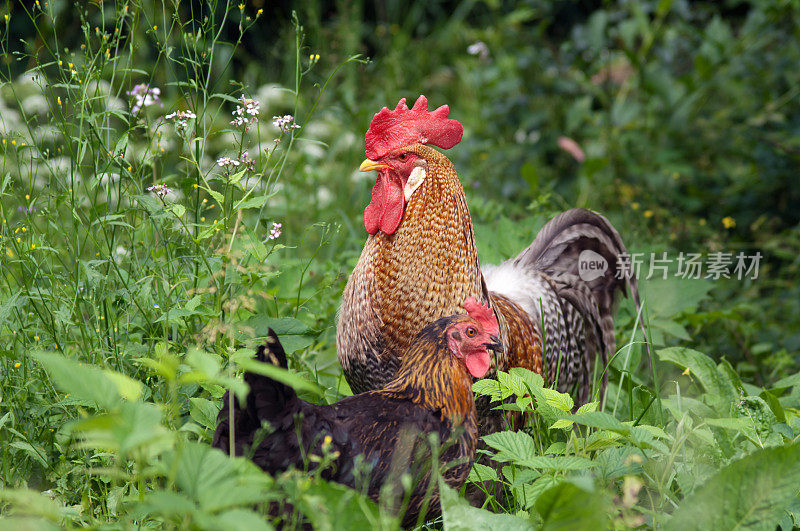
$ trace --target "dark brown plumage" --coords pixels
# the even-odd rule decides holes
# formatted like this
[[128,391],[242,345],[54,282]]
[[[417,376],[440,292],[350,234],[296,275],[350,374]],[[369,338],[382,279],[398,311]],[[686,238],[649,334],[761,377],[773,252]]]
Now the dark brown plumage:
[[[323,478],[365,490],[370,497],[395,511],[400,511],[404,496],[399,477],[406,473],[411,474],[413,487],[403,520],[405,526],[414,523],[425,505],[431,471],[431,448],[428,437],[434,435],[443,444],[440,458],[442,478],[456,489],[464,483],[474,460],[477,437],[476,411],[471,387],[472,375],[483,376],[490,363],[487,347],[499,347],[496,322],[487,309],[495,328],[464,314],[442,318],[423,328],[407,348],[396,376],[379,390],[349,397],[330,405],[317,405],[299,399],[292,388],[267,377],[247,372],[244,378],[251,389],[244,404],[234,403],[235,455],[247,455],[264,470],[273,473],[293,467],[301,469],[317,466],[309,456],[327,453],[333,458],[332,466],[321,472]],[[267,343],[258,349],[257,359],[286,368],[286,355],[271,329]],[[226,394],[212,445],[230,453],[230,429],[228,399]],[[432,487],[428,515],[439,514],[438,491]],[[369,478],[360,483],[358,477]]]
[[[530,246],[512,260],[481,270],[464,191],[452,163],[439,151],[427,145],[430,123],[414,134],[415,124],[423,120],[418,110],[412,122],[403,124],[401,135],[388,134],[403,121],[404,113],[385,109],[374,118],[370,128],[381,132],[381,150],[372,149],[368,132],[367,151],[381,156],[362,162],[361,171],[377,170],[378,175],[370,204],[365,211],[365,225],[370,235],[344,291],[337,332],[337,350],[347,379],[355,393],[378,388],[392,378],[411,339],[426,322],[461,311],[461,301],[470,296],[490,304],[498,319],[505,353],[496,359],[496,369],[523,367],[545,374],[561,391],[574,391],[580,404],[589,399],[592,370],[597,357],[604,366],[616,347],[613,326],[613,307],[616,294],[629,288],[638,307],[639,301],[635,278],[616,275],[619,259],[626,251],[618,233],[602,215],[582,208],[564,212],[545,225]],[[579,258],[584,251],[595,253],[608,263],[606,271],[587,282],[578,272]],[[427,102],[422,96],[414,108],[427,109]],[[435,123],[448,113],[438,108]],[[448,118],[449,136],[453,135],[453,120]]]

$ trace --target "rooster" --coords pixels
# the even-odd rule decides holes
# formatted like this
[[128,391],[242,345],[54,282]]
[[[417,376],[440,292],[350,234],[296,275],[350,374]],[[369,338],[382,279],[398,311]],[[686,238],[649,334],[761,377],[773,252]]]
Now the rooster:
[[[628,287],[638,308],[639,302],[636,280],[629,274],[616,275],[623,265],[619,259],[627,252],[618,233],[602,215],[586,209],[572,209],[557,216],[543,227],[530,246],[515,258],[481,270],[464,190],[452,163],[436,147],[449,150],[461,140],[463,129],[459,122],[450,118],[446,104],[429,113],[427,99],[421,95],[410,110],[402,98],[394,110],[383,108],[372,120],[365,139],[366,158],[359,171],[378,171],[371,199],[363,214],[368,239],[344,290],[337,328],[337,351],[346,379],[355,393],[381,387],[396,374],[411,339],[428,321],[462,311],[462,301],[472,296],[492,307],[499,322],[503,353],[498,355],[494,368],[505,371],[512,367],[523,367],[544,375],[558,390],[575,392],[579,404],[587,401],[591,390],[593,364],[598,357],[602,360],[603,390],[607,384],[606,364],[616,347],[612,314],[616,293]],[[605,270],[583,274],[578,265],[583,258],[606,266]]]
[[[293,388],[265,376],[248,372],[244,377],[250,391],[244,404],[233,403],[234,455],[251,455],[251,459],[265,471],[273,473],[293,467],[303,469],[312,456],[332,456],[332,466],[321,471],[323,478],[357,488],[364,487],[371,498],[383,501],[396,512],[405,494],[400,487],[401,474],[410,473],[415,480],[403,520],[404,525],[413,524],[429,502],[428,517],[439,512],[438,493],[434,485],[429,491],[431,452],[428,436],[434,434],[443,445],[440,459],[443,465],[442,477],[451,487],[458,488],[465,482],[475,457],[477,436],[476,408],[472,391],[472,379],[483,377],[491,365],[489,349],[499,349],[498,325],[492,310],[470,298],[463,305],[468,313],[440,318],[424,327],[406,347],[396,375],[378,390],[351,396],[331,405],[316,405],[299,399]],[[227,452],[231,449],[231,417],[226,394],[212,445]],[[257,350],[257,359],[287,368],[286,354],[271,329],[266,343]],[[361,485],[361,465],[366,465],[369,479]]]

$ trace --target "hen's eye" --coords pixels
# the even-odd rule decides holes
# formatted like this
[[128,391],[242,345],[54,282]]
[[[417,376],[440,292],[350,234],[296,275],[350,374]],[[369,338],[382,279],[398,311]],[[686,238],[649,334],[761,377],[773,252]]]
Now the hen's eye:
[[408,154],[406,153],[401,153],[398,158],[399,158],[400,161],[406,161],[408,158]]
[[466,329],[466,335],[469,337],[474,337],[477,333],[477,331],[475,327],[474,327],[471,326]]

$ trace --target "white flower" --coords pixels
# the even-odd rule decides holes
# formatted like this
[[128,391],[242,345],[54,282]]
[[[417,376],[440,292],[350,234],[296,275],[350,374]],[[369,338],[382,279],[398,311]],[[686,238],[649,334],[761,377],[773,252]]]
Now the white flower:
[[226,169],[226,170],[230,170],[230,169],[240,165],[240,161],[226,157],[222,157],[216,160],[217,165]]
[[191,111],[177,111],[164,117],[168,120],[174,120],[175,126],[177,130],[181,133],[185,132],[188,128],[189,124],[189,120],[195,119],[196,115]]
[[293,129],[298,129],[301,127],[298,125],[293,123],[295,118],[291,115],[285,115],[283,116],[273,116],[273,125],[281,130],[282,133],[286,133]]
[[165,196],[172,191],[172,190],[167,187],[167,185],[162,183],[163,184],[156,184],[147,188],[147,190],[152,192],[161,197]]
[[269,238],[271,240],[277,239],[281,234],[282,232],[282,224],[280,223],[273,223],[270,231]]
[[142,108],[147,107],[155,103],[158,103],[163,106],[159,98],[160,94],[160,89],[156,87],[150,88],[149,84],[137,84],[132,90],[127,92],[128,95],[134,97],[135,103],[130,112],[136,116]]
[[243,128],[246,131],[250,126],[258,121],[258,117],[260,110],[260,103],[255,100],[246,98],[243,94],[239,99],[240,103],[232,113],[234,118],[230,123],[235,126]]
[[467,52],[471,55],[475,55],[479,56],[482,60],[488,59],[489,55],[489,51],[488,47],[483,41],[477,41],[469,46],[468,45]]

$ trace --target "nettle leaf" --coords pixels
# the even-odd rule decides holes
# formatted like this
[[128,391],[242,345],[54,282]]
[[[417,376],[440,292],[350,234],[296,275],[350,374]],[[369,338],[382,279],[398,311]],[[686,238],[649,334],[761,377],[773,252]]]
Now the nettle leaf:
[[683,368],[688,369],[707,392],[707,397],[716,409],[721,412],[729,404],[737,400],[739,395],[731,380],[719,370],[711,358],[702,353],[692,349],[681,347],[670,347],[656,352],[663,361],[669,361]]
[[498,461],[511,461],[516,462],[522,460],[534,459],[537,455],[535,444],[532,437],[526,433],[515,431],[503,431],[486,435],[482,438],[485,443],[498,452],[493,458]]
[[[109,409],[117,405],[123,396],[129,397],[137,394],[133,379],[118,373],[113,378],[108,376],[112,371],[104,371],[97,367],[80,363],[51,352],[38,351],[31,353],[31,356],[40,362],[59,389],[76,397],[103,408]],[[139,394],[141,391],[141,384],[139,384]]]
[[723,468],[683,501],[667,524],[665,529],[754,529],[773,530],[782,518],[785,510],[796,501],[796,496],[800,482],[800,443],[789,446],[760,450]]
[[215,429],[217,416],[220,410],[220,404],[200,397],[193,397],[189,399],[189,412],[192,419],[202,426],[208,429]]
[[535,503],[535,507],[542,519],[541,530],[553,530],[562,529],[566,530],[581,529],[606,529],[609,523],[606,514],[608,514],[607,502],[604,496],[600,493],[589,491],[570,482],[565,481],[550,488],[540,495]]
[[574,404],[573,398],[568,394],[559,392],[553,389],[545,388],[541,388],[539,391],[545,399],[546,403],[555,408],[565,412],[571,411]]
[[500,384],[497,380],[490,378],[485,378],[475,381],[473,384],[473,391],[479,395],[490,397],[492,401],[498,401],[503,400],[512,394],[508,389]]
[[500,481],[494,468],[475,462],[468,476],[468,480],[475,483],[479,483],[485,481]]
[[440,499],[445,530],[454,531],[481,529],[501,529],[511,531],[535,529],[531,521],[508,514],[495,514],[483,509],[472,507],[452,489],[440,479],[439,484]]
[[219,450],[198,442],[186,442],[163,457],[163,471],[173,479],[181,492],[206,512],[211,513],[235,507],[244,507],[255,504],[264,499],[266,489],[271,483],[270,477],[262,472],[250,461],[243,459],[232,459]]

